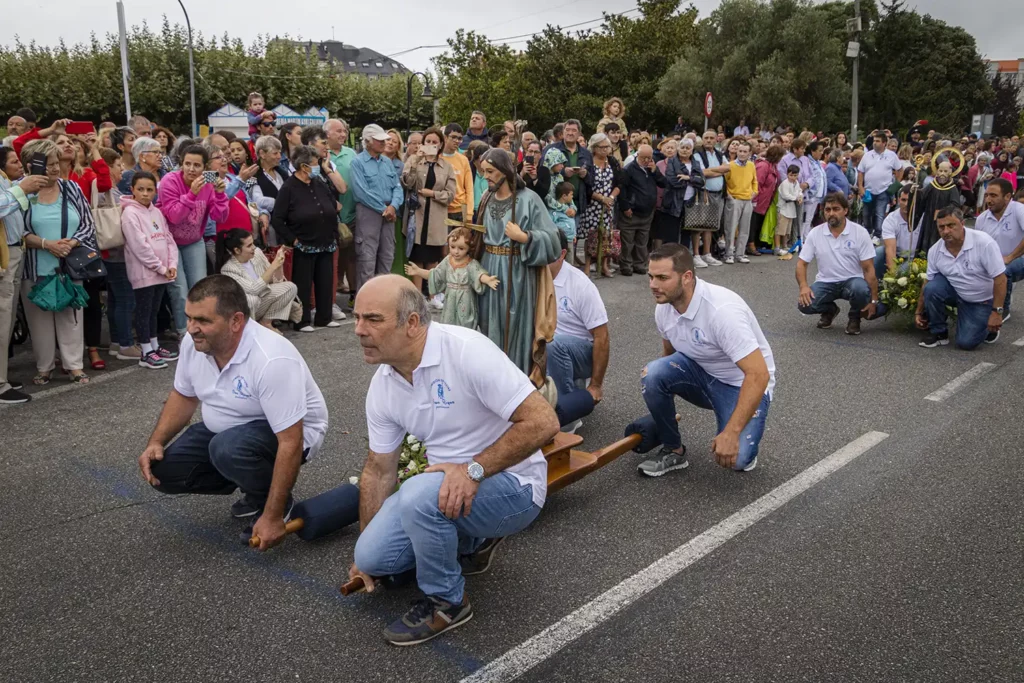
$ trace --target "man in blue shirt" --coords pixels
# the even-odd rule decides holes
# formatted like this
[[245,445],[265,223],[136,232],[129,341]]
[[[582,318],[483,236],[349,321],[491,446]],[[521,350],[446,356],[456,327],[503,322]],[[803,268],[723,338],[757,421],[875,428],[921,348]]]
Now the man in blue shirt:
[[396,244],[394,223],[404,198],[397,171],[392,161],[382,155],[390,136],[377,124],[369,124],[362,129],[363,150],[351,163],[352,189],[356,204],[355,236],[357,269],[357,289],[376,274],[390,273],[392,267]]

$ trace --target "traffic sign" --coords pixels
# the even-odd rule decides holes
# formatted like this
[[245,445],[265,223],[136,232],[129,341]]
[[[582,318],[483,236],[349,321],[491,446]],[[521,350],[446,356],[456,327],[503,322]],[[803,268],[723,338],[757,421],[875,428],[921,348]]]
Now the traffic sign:
[[711,92],[707,92],[705,97],[704,106],[704,111],[705,117],[711,118],[713,107],[713,97]]

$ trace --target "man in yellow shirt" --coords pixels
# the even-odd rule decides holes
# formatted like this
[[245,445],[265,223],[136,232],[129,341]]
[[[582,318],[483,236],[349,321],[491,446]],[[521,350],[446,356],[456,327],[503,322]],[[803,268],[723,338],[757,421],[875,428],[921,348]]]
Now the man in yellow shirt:
[[464,206],[466,211],[465,220],[472,221],[474,208],[474,182],[469,162],[459,148],[463,138],[463,129],[458,124],[452,123],[446,126],[444,130],[445,138],[443,156],[454,168],[457,188],[455,198],[448,208],[449,219],[463,220],[463,214]]
[[758,190],[755,164],[750,161],[751,147],[747,140],[739,140],[736,160],[730,162],[726,177],[726,238],[727,242],[725,264],[733,264],[736,260],[740,263],[750,263],[745,251],[748,240],[753,206]]

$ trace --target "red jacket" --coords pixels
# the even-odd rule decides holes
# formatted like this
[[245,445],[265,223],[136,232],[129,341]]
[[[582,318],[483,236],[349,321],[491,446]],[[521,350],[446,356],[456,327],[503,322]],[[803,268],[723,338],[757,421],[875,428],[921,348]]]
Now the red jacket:
[[777,166],[763,159],[758,159],[755,163],[757,181],[759,190],[755,198],[755,202],[754,211],[759,214],[766,214],[775,194],[779,180]]
[[[101,159],[96,159],[79,175],[72,170],[68,179],[75,182],[81,189],[87,201],[91,201],[91,191],[92,181],[96,179],[98,191],[102,193],[110,190],[112,186],[109,166]],[[12,143],[14,151],[20,158],[23,147],[30,141],[41,139],[38,126],[16,138]]]

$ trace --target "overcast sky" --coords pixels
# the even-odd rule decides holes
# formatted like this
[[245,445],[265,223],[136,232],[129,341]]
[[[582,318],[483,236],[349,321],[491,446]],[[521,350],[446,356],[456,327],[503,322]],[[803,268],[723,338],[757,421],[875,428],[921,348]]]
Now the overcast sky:
[[[421,45],[443,44],[458,28],[480,31],[491,38],[502,38],[540,31],[547,23],[563,26],[600,18],[602,11],[616,13],[636,9],[635,0],[519,0],[510,3],[462,3],[460,12],[449,11],[442,2],[427,10],[422,0],[374,0],[367,2],[328,0],[304,0],[294,5],[278,0],[233,0],[212,3],[183,0],[191,13],[192,27],[206,35],[228,33],[249,42],[259,34],[299,36],[316,41],[334,39],[391,54]],[[55,45],[61,37],[70,44],[87,41],[91,31],[100,35],[117,30],[115,0],[22,0],[7,0],[0,23],[0,44],[11,46],[15,35],[45,45]],[[994,59],[1024,58],[1024,36],[1019,22],[1022,0],[984,0],[975,3],[962,0],[910,0],[908,4],[952,24],[963,26],[975,36],[982,55]],[[147,23],[158,29],[165,13],[172,22],[185,23],[176,0],[124,0],[128,25]],[[444,49],[422,49],[399,56],[398,60],[411,68],[420,70],[431,67],[430,59]],[[718,0],[692,0],[704,17],[718,4]],[[514,47],[525,47],[525,38],[513,43]],[[599,26],[594,21],[578,29]],[[480,9],[466,11],[471,4]]]

